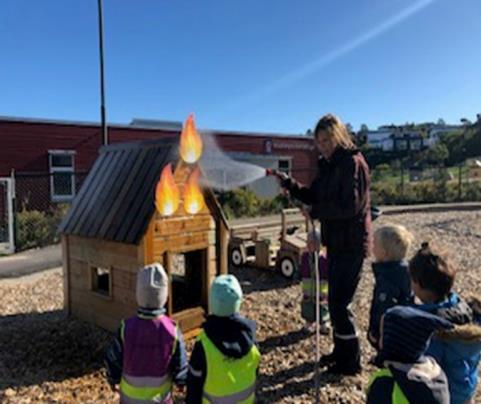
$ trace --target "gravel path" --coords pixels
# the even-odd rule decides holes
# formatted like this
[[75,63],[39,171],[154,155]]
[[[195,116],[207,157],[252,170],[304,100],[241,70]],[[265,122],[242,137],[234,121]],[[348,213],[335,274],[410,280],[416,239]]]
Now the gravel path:
[[[0,281],[0,403],[111,402],[115,397],[104,380],[101,354],[110,334],[94,326],[65,316],[61,310],[63,300],[61,271],[57,269],[18,279]],[[289,283],[273,272],[251,269],[235,270],[245,290],[244,314],[257,321],[260,345],[263,355],[258,387],[259,402],[308,403],[313,402],[313,382],[314,338],[303,331],[299,313],[300,285]],[[444,213],[414,213],[383,217],[374,223],[378,226],[388,222],[404,224],[415,234],[416,244],[411,252],[424,240],[435,241],[447,248],[459,270],[455,286],[462,295],[480,291],[481,267],[481,212],[449,212]],[[361,403],[364,399],[364,388],[373,369],[367,362],[373,353],[364,338],[368,320],[369,303],[372,291],[372,279],[370,263],[366,262],[363,276],[353,306],[361,330],[364,371],[358,376],[341,379],[321,374],[321,403]],[[329,338],[321,337],[322,353],[329,352]],[[481,402],[481,392],[477,393],[475,402]]]

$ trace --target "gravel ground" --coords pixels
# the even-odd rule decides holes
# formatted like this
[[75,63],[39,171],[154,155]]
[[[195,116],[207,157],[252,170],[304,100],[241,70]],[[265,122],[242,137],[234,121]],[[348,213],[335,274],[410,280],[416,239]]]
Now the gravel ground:
[[[104,347],[110,337],[108,333],[92,325],[65,316],[61,310],[63,300],[61,271],[57,269],[19,279],[0,280],[0,403],[112,402],[116,397],[104,380],[101,358]],[[299,285],[290,283],[268,270],[243,269],[235,271],[245,290],[244,314],[257,321],[260,346],[263,355],[257,395],[260,402],[307,403],[313,402],[314,337],[302,331],[299,304],[301,296]],[[449,250],[453,260],[459,269],[456,285],[457,291],[463,295],[480,291],[479,286],[481,275],[481,212],[451,212],[447,213],[418,213],[382,217],[374,224],[378,226],[388,222],[405,224],[417,237],[411,255],[423,240],[435,241]],[[361,330],[364,371],[359,376],[339,378],[321,374],[321,403],[359,403],[364,401],[364,391],[369,375],[374,369],[367,363],[373,353],[364,337],[368,321],[369,303],[372,291],[372,279],[370,262],[366,262],[363,276],[353,306]],[[321,337],[321,353],[330,352],[329,338]],[[475,402],[481,402],[481,394],[478,390]]]

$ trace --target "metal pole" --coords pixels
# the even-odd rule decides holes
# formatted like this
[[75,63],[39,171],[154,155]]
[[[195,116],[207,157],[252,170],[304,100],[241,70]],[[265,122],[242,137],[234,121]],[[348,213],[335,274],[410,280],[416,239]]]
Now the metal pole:
[[104,70],[104,58],[103,35],[103,10],[102,6],[103,0],[98,0],[98,12],[99,34],[99,42],[100,64],[100,85],[101,107],[100,105],[101,113],[101,123],[102,135],[101,140],[103,145],[108,145],[108,137],[106,121],[105,95]]
[[[320,350],[320,309],[319,305],[320,295],[320,290],[319,257],[319,253],[320,243],[316,243],[316,247],[314,255],[315,283],[315,305],[316,327],[316,358],[314,366],[315,366],[315,403],[318,404],[320,403],[320,389],[319,372]],[[311,221],[312,227],[312,239],[316,241],[316,229],[314,220]]]

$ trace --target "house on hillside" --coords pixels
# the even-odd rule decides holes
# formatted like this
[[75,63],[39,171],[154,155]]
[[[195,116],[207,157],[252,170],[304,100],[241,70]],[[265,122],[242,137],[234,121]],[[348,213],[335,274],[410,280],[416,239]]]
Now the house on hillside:
[[181,192],[193,168],[177,159],[178,142],[170,139],[112,145],[101,148],[99,155],[59,229],[62,237],[64,276],[65,307],[70,314],[113,331],[122,318],[132,316],[136,311],[135,288],[137,271],[143,266],[158,261],[165,267],[171,281],[167,311],[178,323],[184,332],[188,333],[199,328],[208,309],[208,291],[212,278],[219,274],[227,273],[228,223],[210,188],[203,189],[205,204],[201,211],[194,215],[185,212],[182,203],[172,216],[162,217],[155,208],[155,189],[161,172],[167,164],[175,165],[174,180]]

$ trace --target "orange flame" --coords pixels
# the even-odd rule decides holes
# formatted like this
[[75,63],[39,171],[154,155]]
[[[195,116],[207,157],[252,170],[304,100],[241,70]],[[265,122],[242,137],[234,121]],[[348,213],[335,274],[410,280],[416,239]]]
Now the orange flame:
[[196,129],[193,114],[190,114],[186,121],[181,134],[180,143],[180,154],[182,159],[187,163],[191,164],[196,162],[200,157],[202,153],[203,146],[201,138]]
[[198,181],[200,176],[200,172],[198,166],[190,175],[185,186],[183,195],[184,199],[184,208],[187,213],[191,214],[195,214],[199,212],[204,206],[204,199],[203,194],[199,186]]
[[177,209],[179,205],[180,199],[180,193],[176,183],[173,176],[171,162],[163,168],[160,178],[156,188],[155,201],[156,207],[159,213],[163,216],[169,216],[173,214]]

